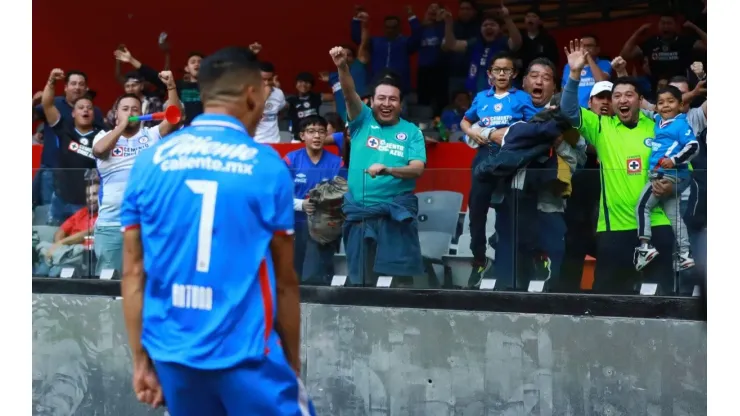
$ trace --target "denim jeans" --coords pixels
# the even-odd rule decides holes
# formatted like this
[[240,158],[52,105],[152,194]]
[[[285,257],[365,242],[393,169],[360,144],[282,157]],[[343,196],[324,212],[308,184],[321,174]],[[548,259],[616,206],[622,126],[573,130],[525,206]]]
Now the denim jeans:
[[321,244],[312,239],[309,234],[307,222],[296,222],[295,233],[294,267],[299,276],[301,282],[316,285],[329,285],[334,274],[334,255],[337,251],[339,246],[340,240],[327,244]]
[[47,166],[41,165],[40,169],[38,169],[32,181],[32,203],[34,208],[37,206],[50,204],[51,202],[54,191],[54,183],[53,170]]
[[118,273],[119,279],[122,271],[123,235],[120,226],[96,226],[94,232],[94,248],[97,259],[96,274],[98,277],[103,269],[115,269]]
[[49,211],[49,217],[47,223],[49,225],[59,226],[71,216],[84,207],[84,204],[74,204],[68,203],[62,199],[54,192],[51,197],[51,203]]

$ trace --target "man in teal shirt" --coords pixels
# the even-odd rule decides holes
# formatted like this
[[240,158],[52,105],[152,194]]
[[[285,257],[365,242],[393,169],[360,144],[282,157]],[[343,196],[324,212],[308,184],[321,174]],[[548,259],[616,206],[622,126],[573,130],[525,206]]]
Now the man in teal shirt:
[[349,280],[353,284],[373,284],[380,274],[407,278],[423,274],[423,270],[416,217],[418,212],[418,200],[413,193],[417,178],[423,173],[426,160],[424,138],[417,126],[400,118],[402,99],[400,86],[393,79],[381,78],[373,89],[370,107],[364,105],[356,91],[347,61],[346,51],[340,47],[335,47],[329,52],[338,69],[339,81],[345,96],[351,141],[350,156],[351,164],[348,175],[349,192],[345,196],[343,210],[347,217],[344,227],[345,246],[348,263]]

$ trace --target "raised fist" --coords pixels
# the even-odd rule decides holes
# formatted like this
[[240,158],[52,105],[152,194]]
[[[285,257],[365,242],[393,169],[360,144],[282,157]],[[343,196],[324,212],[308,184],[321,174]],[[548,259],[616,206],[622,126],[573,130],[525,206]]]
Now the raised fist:
[[158,75],[159,79],[165,84],[168,89],[175,88],[175,83],[173,75],[171,71],[161,71]]
[[338,46],[331,49],[329,53],[333,60],[334,64],[338,67],[342,66],[347,65],[347,55],[343,47]]
[[650,23],[646,23],[642,25],[641,25],[637,32],[638,33],[642,34],[645,33],[651,28],[652,24]]
[[369,14],[363,10],[356,15],[356,18],[362,22],[367,22],[369,19]]
[[53,82],[57,81],[62,80],[64,79],[65,75],[63,70],[58,68],[56,68],[51,71],[49,76],[49,80]]
[[693,63],[692,63],[690,67],[693,73],[697,75],[701,79],[704,74],[704,67],[702,62],[701,61],[697,61]]
[[617,73],[621,73],[626,71],[627,61],[620,56],[617,56],[612,60],[611,65],[612,69]]

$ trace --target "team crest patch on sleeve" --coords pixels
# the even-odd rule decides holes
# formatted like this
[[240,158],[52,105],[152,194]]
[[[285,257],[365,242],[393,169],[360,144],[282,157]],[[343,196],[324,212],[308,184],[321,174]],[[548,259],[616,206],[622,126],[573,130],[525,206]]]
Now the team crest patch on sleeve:
[[630,174],[638,174],[642,173],[642,161],[640,157],[632,157],[626,159],[627,173]]
[[503,106],[501,103],[498,103],[494,105],[494,111],[496,112],[500,112],[502,110]]
[[376,138],[371,136],[372,137],[368,137],[367,142],[367,147],[375,149],[378,149],[380,144],[380,140]]
[[404,133],[399,133],[396,135],[396,139],[400,141],[405,141],[407,139],[407,135]]

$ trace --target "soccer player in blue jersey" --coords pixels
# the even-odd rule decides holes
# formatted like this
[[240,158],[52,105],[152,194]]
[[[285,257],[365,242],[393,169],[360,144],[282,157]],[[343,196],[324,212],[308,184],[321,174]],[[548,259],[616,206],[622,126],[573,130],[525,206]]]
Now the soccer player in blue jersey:
[[327,135],[327,122],[322,116],[312,115],[301,120],[299,124],[300,139],[305,143],[305,148],[290,152],[283,159],[290,169],[292,174],[294,185],[294,200],[293,207],[296,212],[295,219],[295,269],[303,281],[315,284],[328,284],[334,273],[333,256],[339,245],[339,240],[328,244],[321,244],[313,240],[309,235],[307,215],[312,215],[316,208],[308,198],[308,192],[324,181],[328,181],[341,174],[343,163],[342,158],[323,149],[325,139]]
[[225,48],[203,60],[198,74],[204,112],[187,126],[139,155],[133,166],[121,209],[121,222],[124,234],[123,309],[134,363],[133,384],[138,399],[155,407],[166,402],[170,413],[177,416],[262,415],[309,415],[314,413],[298,375],[300,367],[299,353],[300,319],[298,283],[293,266],[293,191],[290,173],[278,154],[271,147],[254,142],[253,135],[261,118],[268,92],[261,82],[259,64],[247,48]]
[[680,212],[680,194],[674,193],[658,198],[652,191],[652,182],[661,179],[667,179],[676,184],[690,179],[689,163],[700,151],[699,144],[694,133],[681,109],[683,105],[681,90],[670,85],[657,92],[657,113],[654,117],[655,125],[655,136],[650,143],[652,150],[649,160],[650,179],[641,193],[636,209],[640,246],[636,248],[636,270],[640,271],[646,266],[659,254],[657,249],[651,245],[651,213],[656,206],[660,205],[671,223],[679,247],[678,258],[680,271],[693,267],[695,263],[690,254],[690,244],[687,229]]
[[[477,93],[471,106],[460,123],[461,129],[469,139],[469,143],[476,145],[478,149],[472,164],[471,170],[501,147],[490,140],[491,134],[497,129],[505,128],[518,121],[527,121],[539,111],[534,105],[531,96],[525,92],[512,87],[512,83],[517,74],[514,63],[514,58],[509,52],[500,52],[493,59],[488,73],[490,89]],[[469,213],[471,240],[470,247],[474,257],[469,286],[477,286],[484,275],[491,268],[492,262],[486,255],[486,226],[488,212],[494,190],[494,184],[482,182],[473,176],[469,199]],[[509,212],[504,204],[497,210],[496,229],[500,242],[496,244],[497,274],[508,277],[513,271],[513,242],[515,238],[512,228],[514,219],[513,212]]]

